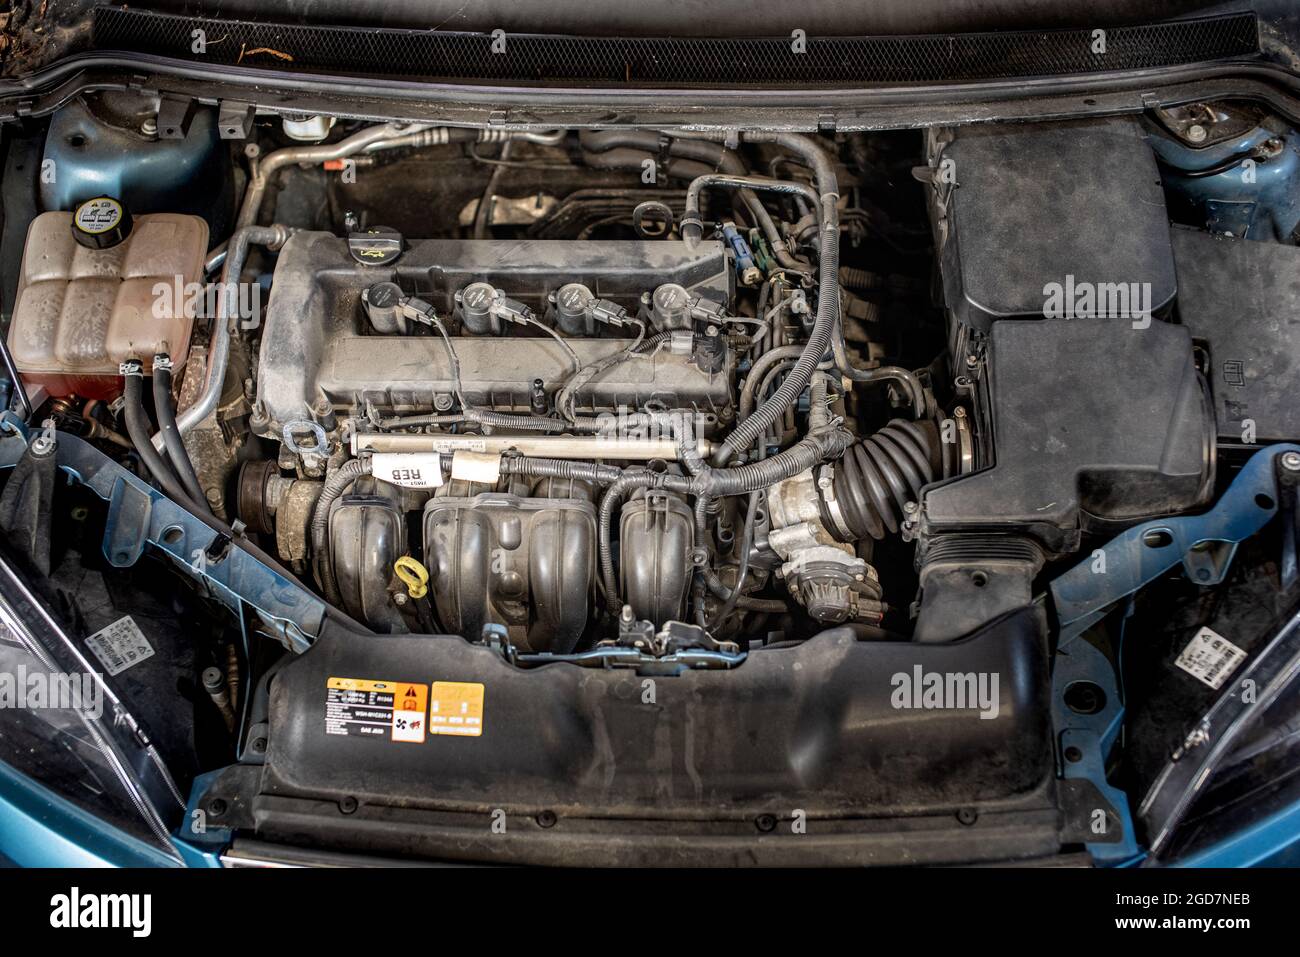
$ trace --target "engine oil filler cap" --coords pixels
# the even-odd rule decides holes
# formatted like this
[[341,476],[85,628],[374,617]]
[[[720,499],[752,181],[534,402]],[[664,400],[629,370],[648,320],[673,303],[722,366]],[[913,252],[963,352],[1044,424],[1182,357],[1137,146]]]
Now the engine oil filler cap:
[[350,232],[347,237],[348,250],[355,262],[367,266],[389,266],[402,255],[404,248],[403,235],[396,230],[382,225],[361,230]]
[[76,207],[72,219],[72,230],[75,240],[84,247],[92,249],[107,249],[122,243],[131,232],[133,221],[129,212],[119,200],[108,196],[100,196],[85,201]]

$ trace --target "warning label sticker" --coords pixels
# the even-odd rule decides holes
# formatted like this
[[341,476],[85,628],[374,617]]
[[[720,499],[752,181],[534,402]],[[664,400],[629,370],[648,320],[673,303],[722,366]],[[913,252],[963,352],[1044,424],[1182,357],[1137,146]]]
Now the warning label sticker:
[[1244,651],[1208,627],[1202,627],[1178,656],[1174,664],[1215,690],[1219,689],[1245,659]]
[[432,688],[429,729],[433,734],[481,736],[483,729],[485,686],[479,683],[437,681],[433,683]]
[[398,742],[421,743],[425,740],[429,687],[423,684],[331,677],[327,681],[326,734],[375,737]]
[[153,656],[155,652],[139,627],[128,614],[86,638],[86,644],[102,664],[109,675],[114,676]]

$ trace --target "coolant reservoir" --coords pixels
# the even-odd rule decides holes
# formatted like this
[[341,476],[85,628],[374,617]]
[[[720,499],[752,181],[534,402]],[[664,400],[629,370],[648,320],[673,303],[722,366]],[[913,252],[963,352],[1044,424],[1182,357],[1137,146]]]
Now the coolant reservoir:
[[122,220],[106,240],[104,223],[113,218],[112,200],[96,200],[100,205],[96,211],[59,212],[42,213],[30,224],[24,253],[17,297],[8,337],[15,363],[26,384],[44,386],[50,395],[110,399],[120,391],[119,363],[130,357],[140,357],[149,373],[154,353],[167,352],[178,367],[185,362],[197,302],[204,301],[194,284],[201,282],[208,239],[207,223],[198,216],[164,213],[137,216],[133,221],[118,207]]

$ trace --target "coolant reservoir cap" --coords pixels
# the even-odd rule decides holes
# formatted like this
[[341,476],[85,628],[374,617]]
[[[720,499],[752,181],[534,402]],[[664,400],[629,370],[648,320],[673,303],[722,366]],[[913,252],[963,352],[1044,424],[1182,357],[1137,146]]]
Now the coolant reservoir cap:
[[100,196],[84,201],[76,207],[73,214],[72,231],[77,243],[92,249],[106,249],[117,245],[127,238],[133,225],[132,217],[124,205],[117,199],[106,196]]

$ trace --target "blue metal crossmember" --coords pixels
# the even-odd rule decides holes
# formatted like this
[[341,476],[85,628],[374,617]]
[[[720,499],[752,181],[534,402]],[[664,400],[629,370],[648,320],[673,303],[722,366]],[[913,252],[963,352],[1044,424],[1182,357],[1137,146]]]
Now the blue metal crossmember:
[[[1109,657],[1082,636],[1117,604],[1180,564],[1190,580],[1206,586],[1223,582],[1239,544],[1260,531],[1277,512],[1279,499],[1275,467],[1277,457],[1288,452],[1300,452],[1300,445],[1271,445],[1252,456],[1213,509],[1203,514],[1153,520],[1127,530],[1051,582],[1051,591],[1060,628],[1053,670],[1053,719],[1063,760],[1063,777],[1089,779],[1113,806],[1122,831],[1120,839],[1086,845],[1098,862],[1117,864],[1133,859],[1139,853],[1127,795],[1106,781],[1105,762],[1122,726],[1124,711],[1120,677]],[[1081,686],[1086,684],[1097,707],[1084,714],[1066,703]]]
[[[109,503],[103,550],[104,556],[115,568],[135,565],[148,545],[169,557],[181,569],[207,588],[209,593],[239,617],[247,604],[290,651],[304,652],[319,633],[327,612],[324,602],[290,578],[227,539],[225,535],[77,437],[55,432],[57,464],[76,482],[87,487]],[[29,438],[27,426],[12,413],[0,413],[0,468],[15,467],[27,448]]]

